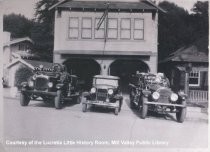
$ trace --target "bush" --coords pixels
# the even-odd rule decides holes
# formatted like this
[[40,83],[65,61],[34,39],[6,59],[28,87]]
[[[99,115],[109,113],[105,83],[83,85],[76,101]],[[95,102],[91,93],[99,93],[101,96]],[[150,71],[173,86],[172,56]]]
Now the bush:
[[32,70],[26,67],[21,67],[16,71],[15,76],[15,85],[19,90],[21,86],[22,81],[23,82],[29,81],[28,80],[33,74]]

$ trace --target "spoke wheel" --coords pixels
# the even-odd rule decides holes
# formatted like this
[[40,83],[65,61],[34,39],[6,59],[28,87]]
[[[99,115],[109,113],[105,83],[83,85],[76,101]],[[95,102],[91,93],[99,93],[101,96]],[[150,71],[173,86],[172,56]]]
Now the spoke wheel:
[[141,118],[144,119],[146,118],[148,111],[148,105],[144,103],[148,101],[148,98],[143,96],[142,98],[142,102],[141,113]]
[[[186,107],[180,107],[179,109],[178,107],[178,112],[176,113],[176,117],[178,122],[183,123],[186,117],[187,110]],[[183,100],[182,105],[186,106],[186,101],[184,101]]]

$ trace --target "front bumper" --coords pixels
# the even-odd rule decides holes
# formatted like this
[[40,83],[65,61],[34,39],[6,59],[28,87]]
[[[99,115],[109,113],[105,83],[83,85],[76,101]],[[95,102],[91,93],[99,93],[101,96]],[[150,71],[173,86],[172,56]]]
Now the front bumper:
[[57,96],[57,92],[51,92],[45,91],[31,90],[21,90],[22,93],[32,94],[30,95],[34,94],[32,95],[39,95],[37,96],[43,95],[56,96]]
[[95,100],[94,101],[90,100],[85,100],[87,101],[82,102],[83,104],[94,105],[105,107],[114,108],[119,108],[119,105],[116,103],[107,102]]
[[179,107],[185,108],[187,106],[185,105],[178,104],[164,103],[156,102],[152,102],[146,101],[148,102],[144,102],[144,104],[153,105],[166,106]]

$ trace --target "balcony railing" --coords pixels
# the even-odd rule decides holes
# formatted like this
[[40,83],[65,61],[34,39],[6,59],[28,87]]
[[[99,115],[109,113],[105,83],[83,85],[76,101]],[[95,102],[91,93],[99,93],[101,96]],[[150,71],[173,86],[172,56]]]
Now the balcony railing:
[[208,91],[193,90],[190,90],[189,93],[189,100],[192,102],[204,102],[208,101]]

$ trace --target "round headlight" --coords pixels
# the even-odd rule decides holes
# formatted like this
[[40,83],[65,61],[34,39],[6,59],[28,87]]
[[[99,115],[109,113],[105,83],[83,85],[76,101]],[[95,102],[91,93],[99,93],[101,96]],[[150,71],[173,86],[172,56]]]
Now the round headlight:
[[109,95],[112,95],[113,93],[113,89],[109,89],[108,92]]
[[51,82],[49,82],[48,85],[49,88],[52,88],[53,87],[53,83]]
[[91,92],[90,90],[91,93],[96,93],[96,88],[91,88]]
[[33,81],[29,81],[29,87],[33,87],[34,86],[34,82]]
[[174,93],[172,93],[170,98],[172,102],[173,101],[174,102],[178,100],[178,95]]
[[43,69],[44,66],[42,64],[38,66],[40,67],[38,68]]
[[158,92],[154,92],[152,95],[152,98],[155,100],[159,99],[160,95]]

